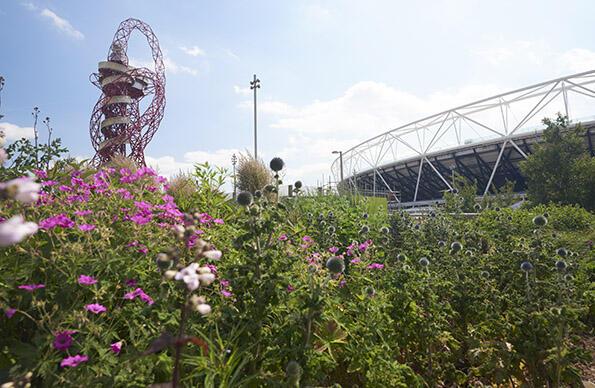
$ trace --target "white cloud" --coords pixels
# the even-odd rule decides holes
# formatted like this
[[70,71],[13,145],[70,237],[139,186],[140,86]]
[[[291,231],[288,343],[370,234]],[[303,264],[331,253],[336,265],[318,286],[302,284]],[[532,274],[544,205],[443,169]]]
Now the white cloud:
[[223,52],[229,57],[235,60],[240,60],[240,57],[233,52],[232,50],[228,49],[224,49]]
[[188,47],[184,46],[180,46],[180,49],[185,53],[191,56],[197,57],[200,56],[204,56],[206,55],[205,51],[196,46]]
[[21,127],[17,125],[6,122],[2,122],[0,125],[0,129],[5,135],[7,141],[14,141],[19,139],[24,138],[30,139],[34,137],[34,131],[33,127]]
[[239,86],[235,85],[234,86],[234,91],[236,94],[243,95],[247,95],[251,94],[251,90],[249,87],[245,87],[243,88]]
[[595,52],[591,51],[587,49],[576,48],[567,51],[562,54],[559,58],[559,62],[563,67],[568,69],[576,73],[595,69]]
[[331,15],[331,12],[326,8],[318,4],[310,4],[304,8],[304,13],[307,18],[316,21],[327,21]]
[[59,16],[56,13],[46,8],[40,11],[40,15],[45,18],[50,20],[54,26],[63,32],[75,39],[80,40],[84,39],[84,35],[79,31],[75,29],[69,21]]
[[[192,68],[182,65],[180,65],[174,61],[168,56],[164,55],[163,61],[164,63],[166,72],[170,74],[185,74],[193,76],[197,76],[200,72],[196,69]],[[143,67],[152,70],[154,69],[154,63],[150,60],[143,60],[131,57],[133,58],[129,58],[129,65],[136,67]]]
[[179,161],[176,156],[169,156],[155,157],[147,156],[146,159],[147,165],[157,169],[160,174],[169,177],[174,176],[179,173],[193,170],[195,163],[201,163],[208,162],[213,165],[229,169],[231,168],[231,157],[234,153],[239,156],[240,151],[236,149],[220,149],[213,152],[203,151],[192,151],[184,153]]
[[27,9],[27,10],[34,11],[35,11],[39,8],[36,5],[30,2],[23,1],[22,3],[21,1],[21,5]]

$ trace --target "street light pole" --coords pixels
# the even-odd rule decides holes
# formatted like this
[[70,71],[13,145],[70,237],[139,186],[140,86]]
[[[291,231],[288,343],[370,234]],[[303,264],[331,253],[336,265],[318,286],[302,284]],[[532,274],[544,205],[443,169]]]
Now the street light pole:
[[[5,80],[3,76],[0,75],[0,109],[1,107],[1,92],[3,89],[5,84]],[[2,119],[4,117],[1,113],[0,115],[0,119]]]
[[253,76],[253,81],[250,81],[250,89],[254,91],[254,159],[256,160],[258,159],[257,154],[257,89],[261,87],[260,84],[260,80],[258,79],[257,78],[255,74]]
[[341,151],[332,151],[332,154],[339,154],[340,168],[340,179],[339,183],[341,183],[343,180],[344,179],[343,174],[343,152]]
[[236,169],[237,157],[235,153],[234,153],[231,158],[231,160],[233,168],[233,198],[235,201],[236,197]]

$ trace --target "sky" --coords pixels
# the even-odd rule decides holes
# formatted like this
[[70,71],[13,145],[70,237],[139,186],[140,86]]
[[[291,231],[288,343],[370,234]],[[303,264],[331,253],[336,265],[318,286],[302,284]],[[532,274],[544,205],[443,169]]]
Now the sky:
[[[503,0],[493,1],[450,0],[416,1],[385,0],[271,1],[123,0],[82,1],[78,0],[0,0],[0,74],[7,80],[2,96],[0,127],[10,140],[32,135],[32,107],[39,106],[42,118],[49,115],[55,135],[61,137],[73,156],[87,158],[94,156],[89,137],[89,115],[101,92],[89,82],[89,75],[97,70],[97,62],[105,60],[112,38],[120,22],[132,16],[151,24],[165,57],[167,105],[161,127],[146,150],[147,163],[169,177],[204,160],[230,169],[232,153],[253,152],[253,106],[249,82],[256,73],[262,84],[258,92],[258,155],[267,161],[278,155],[286,161],[285,184],[299,179],[311,187],[329,179],[333,150],[346,150],[370,137],[431,114],[492,95],[577,72],[595,69],[595,24],[591,23],[595,10],[594,1]],[[133,35],[128,55],[133,63],[149,63],[150,51],[140,35]]]

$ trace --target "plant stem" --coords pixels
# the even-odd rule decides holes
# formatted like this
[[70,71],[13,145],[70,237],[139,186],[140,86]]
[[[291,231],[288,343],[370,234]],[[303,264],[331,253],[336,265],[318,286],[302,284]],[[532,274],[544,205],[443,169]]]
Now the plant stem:
[[183,344],[182,341],[184,334],[185,327],[187,315],[187,301],[188,297],[186,295],[181,311],[181,318],[179,327],[179,331],[174,345],[175,349],[174,368],[173,373],[172,384],[172,388],[176,388],[178,386],[180,378],[180,362]]

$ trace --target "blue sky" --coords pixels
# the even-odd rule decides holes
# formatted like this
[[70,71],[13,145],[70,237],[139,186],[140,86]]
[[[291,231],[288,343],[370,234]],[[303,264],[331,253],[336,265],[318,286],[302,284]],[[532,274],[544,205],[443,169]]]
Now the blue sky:
[[[119,22],[131,16],[149,22],[158,37],[167,62],[167,109],[160,129],[146,151],[149,163],[169,175],[203,160],[227,166],[232,153],[252,148],[252,107],[248,84],[254,72],[261,78],[259,121],[259,152],[266,160],[280,154],[287,162],[286,182],[301,179],[311,186],[329,174],[333,149],[346,149],[371,136],[444,109],[507,90],[585,70],[595,69],[595,27],[592,22],[595,6],[592,1],[372,1],[152,1],[117,0],[97,1],[1,0],[0,5],[0,72],[7,80],[2,96],[2,127],[11,138],[30,133],[32,106],[39,106],[43,116],[50,115],[54,129],[75,156],[90,157],[92,153],[88,129],[90,112],[100,93],[87,79],[99,62],[104,59]],[[137,62],[147,62],[150,53],[139,35],[134,37],[128,55]]]

